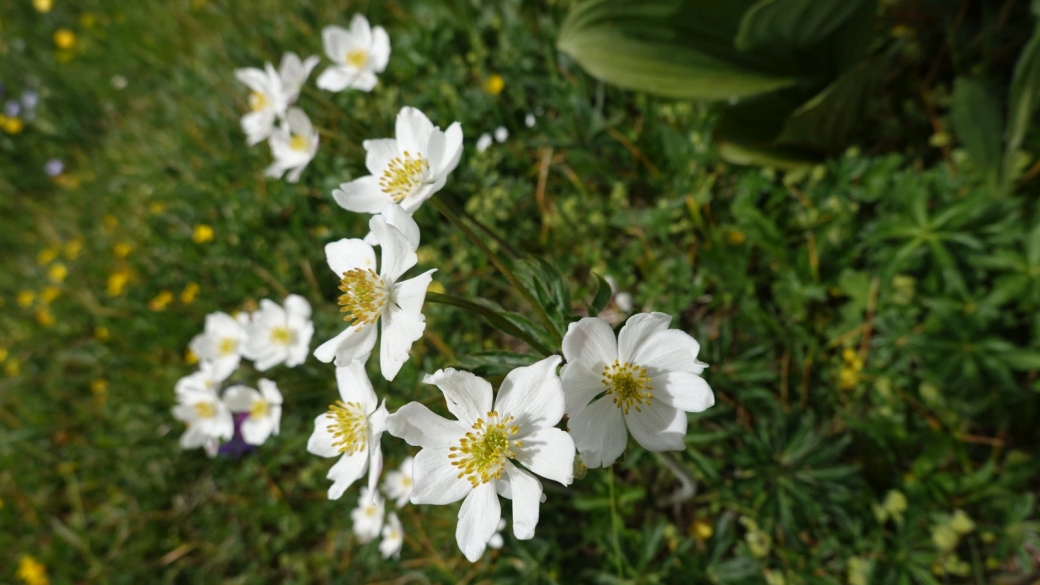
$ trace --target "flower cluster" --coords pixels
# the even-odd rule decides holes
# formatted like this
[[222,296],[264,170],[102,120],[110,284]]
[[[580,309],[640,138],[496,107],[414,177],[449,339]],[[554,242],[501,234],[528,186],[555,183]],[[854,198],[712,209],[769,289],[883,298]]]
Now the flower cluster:
[[196,336],[189,345],[190,353],[199,360],[199,371],[178,380],[175,389],[178,404],[173,409],[173,416],[188,426],[180,440],[181,448],[188,449],[203,447],[211,457],[219,453],[237,454],[262,444],[271,436],[279,433],[283,397],[275,382],[265,378],[258,379],[257,389],[240,383],[224,384],[238,368],[243,357],[253,361],[255,371],[262,372],[282,363],[291,368],[305,361],[313,333],[310,304],[299,295],[289,295],[282,306],[264,298],[256,311],[235,316],[220,312],[211,313],[206,319],[204,332]]

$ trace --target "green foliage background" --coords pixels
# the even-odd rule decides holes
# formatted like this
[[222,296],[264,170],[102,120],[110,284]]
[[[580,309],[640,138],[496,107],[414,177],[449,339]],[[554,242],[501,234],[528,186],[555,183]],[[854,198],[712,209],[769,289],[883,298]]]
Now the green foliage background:
[[[61,2],[44,15],[22,0],[0,7],[0,54],[7,97],[39,87],[38,118],[17,135],[0,134],[0,348],[6,351],[0,394],[0,581],[11,581],[23,554],[43,562],[53,583],[238,582],[967,583],[1026,583],[1036,579],[1040,554],[1037,514],[1040,229],[1027,153],[1014,194],[999,193],[951,133],[948,111],[955,76],[983,73],[1006,93],[1015,57],[1033,30],[1027,7],[1007,4],[909,1],[882,3],[879,20],[898,59],[869,109],[872,122],[856,148],[807,172],[787,173],[722,165],[708,138],[717,112],[708,104],[652,98],[602,86],[552,47],[569,2],[470,1],[305,2],[173,0],[161,3]],[[441,127],[460,119],[467,139],[463,160],[442,195],[500,233],[511,246],[552,261],[564,275],[579,313],[596,293],[596,274],[612,274],[640,311],[664,311],[701,342],[717,406],[691,418],[687,449],[676,456],[698,485],[691,501],[670,503],[678,482],[665,463],[633,444],[613,471],[593,470],[569,489],[549,486],[535,540],[507,544],[472,566],[456,550],[454,507],[406,507],[401,514],[408,537],[400,560],[382,561],[374,544],[358,545],[349,528],[356,489],[334,503],[326,500],[328,462],[305,453],[313,419],[336,396],[331,368],[315,361],[270,373],[287,397],[280,435],[240,462],[177,450],[180,427],[169,414],[176,379],[193,371],[183,352],[209,311],[240,311],[259,299],[302,293],[315,306],[316,344],[339,330],[335,280],[324,267],[323,244],[364,233],[366,218],[343,211],[328,196],[333,187],[364,173],[362,139],[391,135],[394,116],[403,104],[417,106]],[[264,179],[266,147],[246,148],[238,123],[247,98],[232,69],[278,61],[284,51],[321,55],[320,27],[347,23],[355,11],[388,28],[393,46],[390,64],[373,93],[304,91],[299,103],[322,130],[322,148],[297,186]],[[372,377],[391,411],[412,399],[440,402],[421,376],[443,366],[485,364],[478,352],[527,349],[459,308],[429,303],[427,331],[393,385]],[[532,313],[476,249],[427,205],[415,216],[424,231],[420,262],[451,295],[487,298],[520,313]],[[477,154],[474,139],[503,124],[511,139]],[[957,509],[972,518],[973,528],[944,541]],[[51,35],[64,26],[77,34],[73,49],[56,50]],[[388,467],[408,455],[406,444],[385,439]],[[55,181],[42,171],[52,156],[66,161],[66,173]],[[192,230],[202,224],[213,227],[213,242],[195,243]],[[483,89],[493,73],[506,80],[499,96]],[[126,291],[108,291],[112,274],[128,275]],[[56,262],[68,268],[60,283],[48,276]],[[191,282],[200,288],[190,303],[179,297]],[[906,509],[891,505],[893,490],[905,495]],[[39,296],[49,285],[60,294],[47,304]],[[1029,135],[1021,148],[1037,153],[1037,136]],[[532,129],[522,122],[533,111],[542,112]],[[22,290],[35,293],[27,307],[18,302]]]

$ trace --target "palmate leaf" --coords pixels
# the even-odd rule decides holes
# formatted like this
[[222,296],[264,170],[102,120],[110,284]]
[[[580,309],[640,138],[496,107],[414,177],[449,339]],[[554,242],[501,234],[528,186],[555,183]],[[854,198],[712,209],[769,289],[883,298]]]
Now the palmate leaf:
[[789,74],[775,73],[779,65],[765,58],[740,53],[732,44],[743,13],[754,3],[749,0],[735,0],[723,3],[706,0],[651,0],[636,2],[625,0],[590,0],[577,4],[563,23],[557,43],[559,50],[569,55],[594,77],[623,88],[676,98],[717,100],[754,95],[793,85],[797,80]]

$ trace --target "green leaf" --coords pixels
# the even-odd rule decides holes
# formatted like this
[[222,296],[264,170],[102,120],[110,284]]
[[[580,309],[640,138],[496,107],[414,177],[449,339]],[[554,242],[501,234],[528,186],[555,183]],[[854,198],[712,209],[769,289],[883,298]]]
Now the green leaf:
[[543,358],[539,356],[528,354],[519,354],[514,352],[497,350],[488,350],[469,354],[457,357],[458,365],[482,377],[503,376],[515,368],[531,365]]
[[1008,366],[1014,369],[1023,371],[1040,370],[1040,352],[1024,349],[1017,349],[1004,352],[1001,358]]
[[571,300],[568,284],[554,264],[542,258],[532,257],[527,259],[516,261],[513,268],[516,276],[524,287],[531,293],[535,300],[548,315],[561,339],[566,330],[571,314]]
[[789,73],[772,73],[782,67],[766,58],[741,54],[731,45],[742,15],[752,2],[748,0],[739,0],[723,3],[706,0],[649,0],[638,2],[626,0],[588,0],[575,5],[562,25],[557,42],[558,49],[573,58],[592,76],[619,87],[673,98],[718,100],[755,95],[793,85],[797,80]]
[[783,121],[800,102],[802,94],[796,90],[787,90],[755,97],[726,109],[712,131],[713,140],[721,157],[729,163],[744,165],[757,165],[789,170],[809,167],[822,161],[817,155],[801,149],[776,146],[773,141],[782,128]]
[[1008,115],[1006,132],[1007,140],[1007,147],[1004,157],[1005,182],[1011,179],[1015,152],[1020,148],[1036,110],[1040,103],[1040,22],[1038,22],[1030,39],[1023,49],[1016,63],[1008,96]]
[[845,23],[866,0],[761,0],[749,9],[742,18],[735,41],[736,47],[743,51],[748,51],[773,47],[807,47],[821,41]]
[[965,148],[986,181],[991,187],[996,188],[1001,170],[1001,162],[1003,121],[1000,104],[984,82],[974,79],[956,78],[950,113],[954,128]]
[[594,316],[602,312],[612,297],[612,291],[609,283],[600,274],[594,274],[597,281],[597,288],[593,299],[589,307],[589,315]]

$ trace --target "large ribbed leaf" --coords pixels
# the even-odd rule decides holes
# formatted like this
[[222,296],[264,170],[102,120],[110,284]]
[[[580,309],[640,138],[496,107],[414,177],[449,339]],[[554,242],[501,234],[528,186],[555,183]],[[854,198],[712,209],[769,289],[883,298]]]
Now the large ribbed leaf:
[[768,73],[776,69],[775,64],[761,57],[742,54],[732,45],[743,12],[752,4],[752,0],[734,0],[727,2],[708,0],[588,0],[575,6],[562,26],[558,42],[559,49],[573,58],[594,77],[621,87],[669,97],[715,100],[754,95],[792,85],[796,81],[792,76]]
[[1005,181],[1011,177],[1015,152],[1020,148],[1030,124],[1040,103],[1040,22],[1038,22],[1031,38],[1022,51],[1016,64],[1008,98],[1008,115],[1006,131],[1007,143],[1004,167]]
[[804,150],[787,147],[778,147],[774,140],[781,130],[785,119],[800,104],[805,92],[795,88],[756,97],[726,109],[713,130],[713,140],[721,157],[729,163],[744,165],[754,165],[786,169],[802,168],[819,162],[820,157]]
[[956,78],[950,112],[950,116],[957,134],[974,163],[991,187],[997,187],[1001,170],[1003,115],[1000,103],[985,83],[976,79]]
[[834,32],[854,14],[860,6],[873,0],[759,0],[743,16],[735,40],[736,47],[743,51],[781,47],[804,48],[818,43]]

